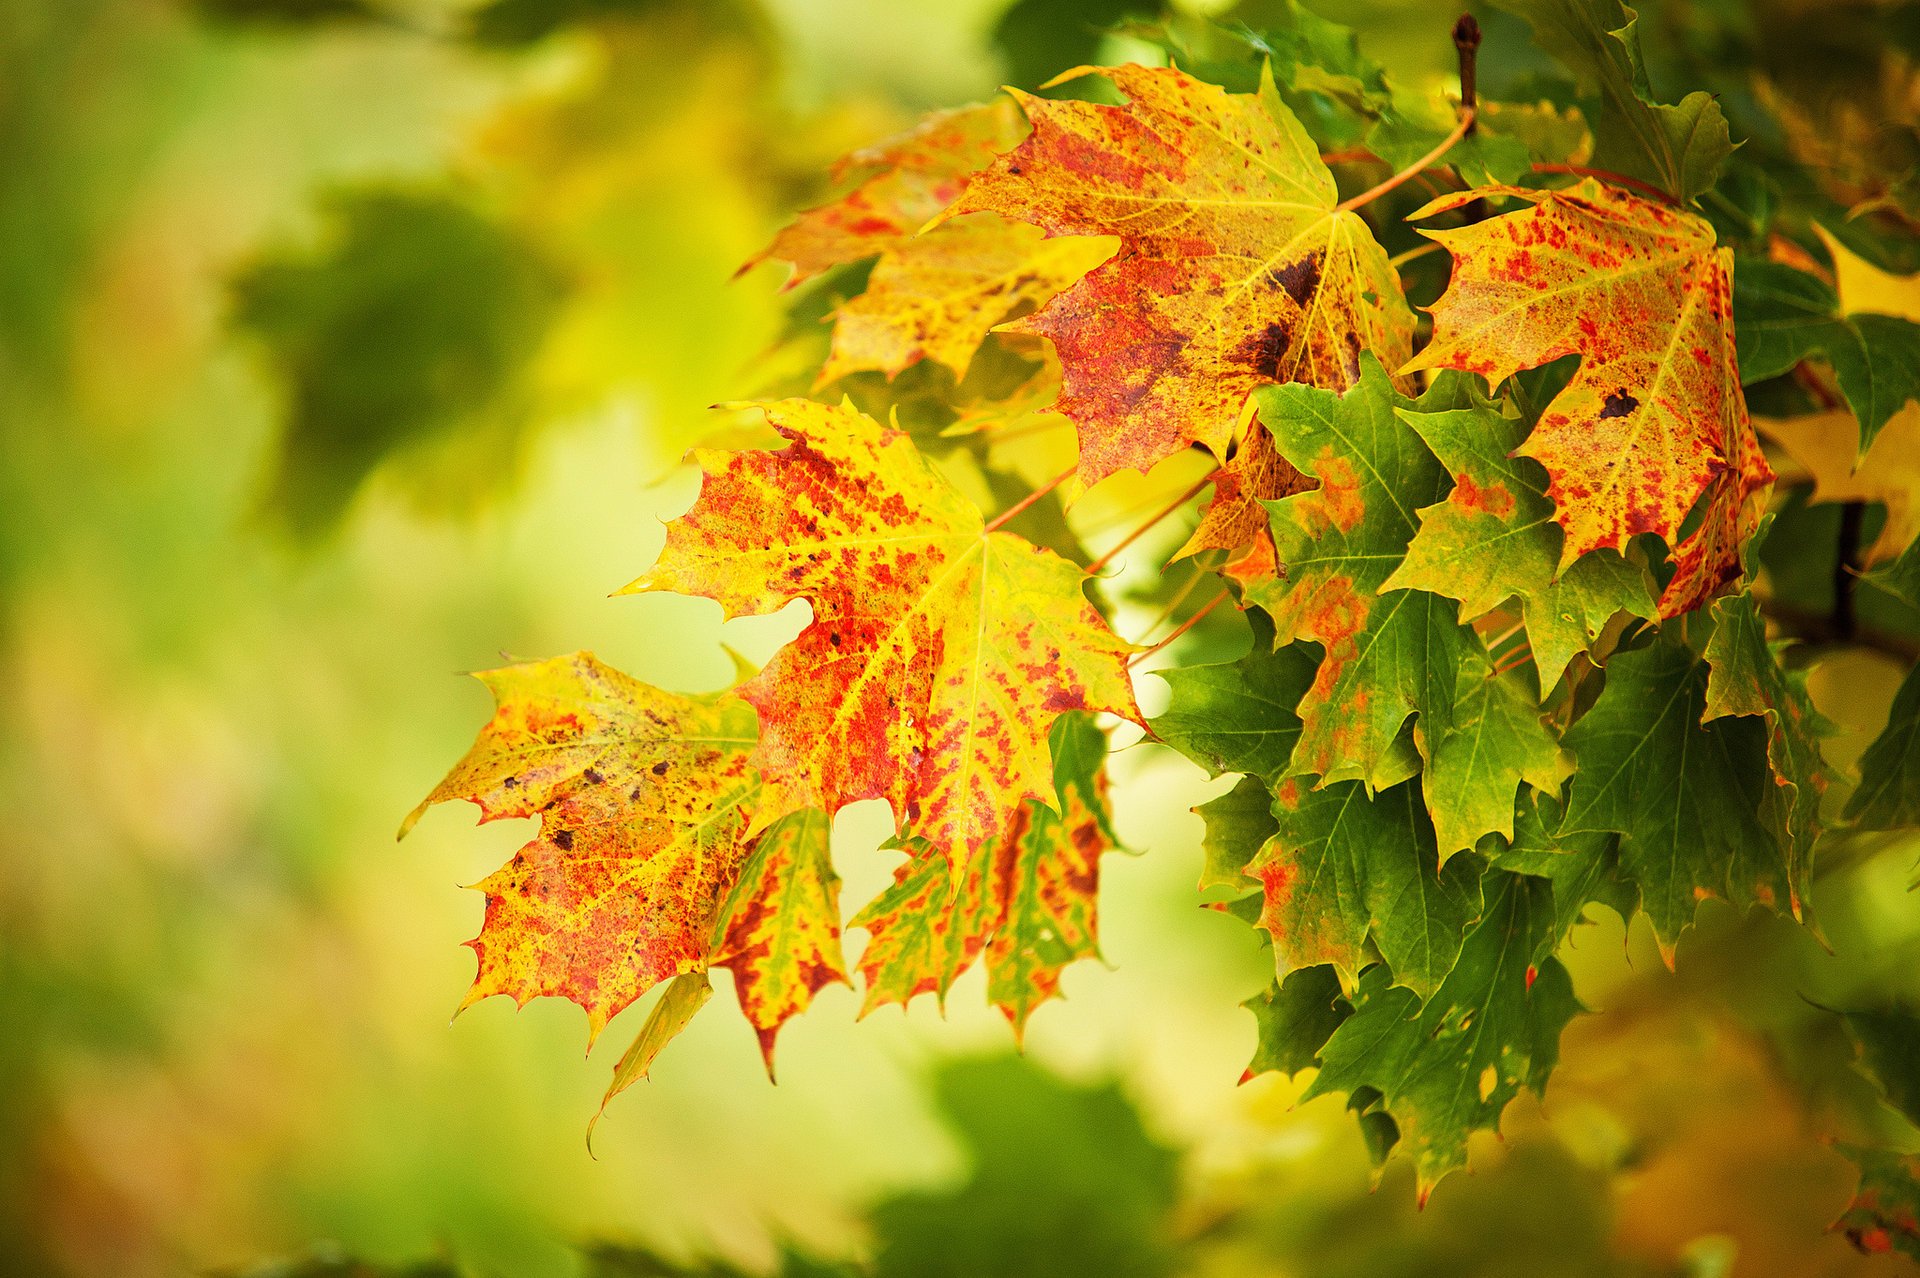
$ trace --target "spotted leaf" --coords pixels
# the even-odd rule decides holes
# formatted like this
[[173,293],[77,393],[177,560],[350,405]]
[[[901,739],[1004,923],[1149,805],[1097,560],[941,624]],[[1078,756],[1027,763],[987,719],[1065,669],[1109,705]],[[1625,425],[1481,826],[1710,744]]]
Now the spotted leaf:
[[849,802],[878,797],[890,801],[900,833],[921,839],[957,871],[971,850],[1000,844],[1024,800],[1054,795],[1046,735],[1056,716],[1073,709],[1109,711],[1139,721],[1125,664],[1131,648],[1113,635],[1083,594],[1083,570],[1011,533],[986,530],[980,510],[935,471],[908,438],[846,407],[795,400],[766,405],[767,420],[790,443],[777,451],[695,452],[706,477],[693,508],[670,526],[658,566],[628,589],[670,589],[716,599],[728,615],[768,613],[799,597],[812,604],[813,621],[738,692],[759,711],[762,733],[753,758],[767,783],[759,824],[811,806],[833,813]]
[[1080,477],[1090,484],[1120,469],[1143,469],[1195,442],[1224,457],[1254,387],[1289,380],[1342,389],[1357,379],[1362,351],[1396,366],[1410,353],[1413,320],[1385,254],[1357,213],[1338,211],[1333,176],[1267,76],[1256,94],[1233,94],[1174,69],[1128,66],[1070,71],[1103,75],[1128,99],[1123,107],[1014,93],[1033,125],[1033,135],[974,179],[950,212],[991,211],[1037,225],[1052,235],[1120,236],[1119,253],[1014,327],[1050,338],[1065,368],[1060,410],[1080,428]]

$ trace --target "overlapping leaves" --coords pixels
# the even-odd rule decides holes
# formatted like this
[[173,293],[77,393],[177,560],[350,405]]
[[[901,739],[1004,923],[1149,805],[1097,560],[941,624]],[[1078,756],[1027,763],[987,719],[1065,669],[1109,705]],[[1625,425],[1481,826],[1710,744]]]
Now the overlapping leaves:
[[[1318,152],[1330,137],[1410,160],[1446,132],[1451,108],[1400,93],[1342,30],[1286,5],[1267,34],[1170,24],[1148,34],[1196,55],[1176,67],[1107,67],[1086,100],[1017,95],[1009,102],[938,115],[916,133],[849,160],[850,192],[802,217],[768,250],[804,277],[873,257],[865,290],[841,304],[822,386],[856,372],[885,373],[900,394],[916,361],[947,367],[930,448],[847,405],[795,398],[765,407],[781,447],[697,452],[703,487],[639,588],[712,597],[730,617],[808,604],[802,633],[729,695],[676,699],[571,658],[503,701],[492,735],[433,797],[480,797],[489,815],[542,815],[541,836],[493,880],[476,992],[567,993],[599,1024],[655,981],[675,980],[621,1071],[637,1075],[728,966],[763,1047],[823,987],[846,978],[827,825],[848,802],[886,799],[903,859],[890,886],[854,916],[868,1007],[946,992],[975,961],[1016,1029],[1057,989],[1065,965],[1095,953],[1099,857],[1114,844],[1097,711],[1137,720],[1123,643],[1085,594],[1073,523],[1054,517],[1054,554],[988,520],[932,454],[956,441],[1011,518],[1036,516],[994,461],[1049,407],[1075,425],[1084,484],[1198,447],[1213,454],[1212,496],[1163,581],[1138,586],[1177,612],[1196,574],[1218,572],[1247,617],[1251,648],[1239,661],[1169,669],[1170,704],[1151,733],[1233,785],[1204,806],[1205,900],[1254,924],[1277,958],[1273,988],[1250,1002],[1262,1034],[1252,1071],[1318,1069],[1310,1090],[1345,1092],[1375,1151],[1407,1150],[1426,1190],[1522,1088],[1542,1092],[1578,1000],[1553,952],[1594,905],[1647,916],[1668,958],[1704,899],[1804,913],[1832,770],[1805,676],[1808,652],[1782,644],[1767,582],[1746,580],[1774,481],[1741,389],[1775,378],[1835,391],[1830,414],[1766,425],[1833,495],[1885,505],[1876,579],[1920,596],[1899,466],[1853,471],[1906,437],[1912,381],[1907,320],[1853,309],[1799,267],[1735,258],[1690,204],[1710,188],[1729,148],[1726,122],[1708,94],[1662,105],[1647,82],[1630,11],[1611,0],[1511,0],[1576,78],[1593,134],[1546,108],[1443,159],[1463,187],[1412,215],[1464,223],[1428,233],[1450,251],[1452,272],[1421,352],[1395,267]],[[1846,812],[1865,829],[1920,823],[1920,696],[1909,677]],[[1029,362],[997,392],[965,377],[983,348]]]

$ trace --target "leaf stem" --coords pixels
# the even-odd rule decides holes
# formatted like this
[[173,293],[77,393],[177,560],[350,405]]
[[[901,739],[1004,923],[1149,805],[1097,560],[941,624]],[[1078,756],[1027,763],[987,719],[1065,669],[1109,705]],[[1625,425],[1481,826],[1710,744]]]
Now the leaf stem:
[[1577,165],[1563,164],[1535,163],[1531,167],[1533,172],[1567,174],[1594,178],[1607,183],[1623,186],[1648,195],[1670,206],[1679,207],[1681,203],[1668,193],[1649,183],[1615,172]]
[[1077,465],[1071,466],[987,523],[982,530],[983,535],[994,532],[1032,506],[1078,472]]
[[1208,484],[1214,481],[1220,472],[1216,470],[1202,477],[1167,505],[1130,531],[1116,544],[1097,558],[1087,569],[1088,575],[1095,575],[1123,550],[1163,520],[1183,507]]
[[1168,646],[1195,626],[1230,596],[1230,591],[1223,587],[1215,596],[1165,637],[1130,659],[1129,666],[1135,665]]
[[1437,241],[1428,241],[1422,244],[1391,257],[1388,262],[1389,267],[1396,271],[1406,263],[1440,250],[1443,246]]
[[1441,158],[1468,133],[1475,119],[1476,111],[1468,107],[1455,127],[1434,149],[1408,167],[1397,172],[1373,187],[1339,203],[1335,208],[1335,213],[1352,211],[1367,204],[1419,175]]

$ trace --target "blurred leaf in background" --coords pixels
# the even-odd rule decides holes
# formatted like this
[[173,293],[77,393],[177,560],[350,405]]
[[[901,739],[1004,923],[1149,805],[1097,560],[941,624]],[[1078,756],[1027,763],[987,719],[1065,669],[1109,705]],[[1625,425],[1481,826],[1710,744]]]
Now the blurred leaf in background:
[[528,407],[527,377],[566,293],[563,278],[533,246],[453,191],[374,188],[335,193],[326,204],[326,240],[316,249],[275,251],[250,264],[236,279],[234,325],[257,340],[287,390],[286,427],[270,492],[296,531],[310,535],[331,525],[377,463],[412,443],[457,430],[476,448],[490,446],[506,458]]

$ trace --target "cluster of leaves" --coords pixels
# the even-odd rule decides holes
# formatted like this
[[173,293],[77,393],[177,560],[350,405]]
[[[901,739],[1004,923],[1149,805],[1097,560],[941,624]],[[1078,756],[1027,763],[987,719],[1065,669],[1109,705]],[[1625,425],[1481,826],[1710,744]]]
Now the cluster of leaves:
[[[1501,0],[1567,74],[1454,103],[1398,85],[1344,30],[1286,2],[1223,24],[1176,18],[1132,24],[1169,62],[1066,71],[1074,97],[1029,94],[934,116],[912,134],[848,158],[841,197],[802,215],[766,252],[794,269],[797,348],[820,367],[759,407],[777,442],[694,453],[704,483],[652,570],[629,587],[711,597],[732,617],[808,602],[812,620],[787,647],[725,694],[688,698],[642,685],[582,654],[486,674],[499,708],[472,753],[427,800],[473,799],[488,818],[539,816],[540,835],[491,878],[471,997],[561,995],[585,1007],[594,1031],[657,982],[672,980],[608,1092],[637,1077],[708,996],[710,967],[726,966],[764,1049],[826,983],[847,979],[827,830],[845,803],[886,799],[904,860],[890,889],[857,913],[868,1006],[937,993],[984,956],[990,998],[1020,1027],[1073,959],[1095,953],[1098,861],[1110,847],[1103,724],[1134,723],[1234,787],[1205,807],[1208,899],[1263,931],[1277,958],[1251,1071],[1317,1069],[1310,1091],[1346,1094],[1378,1158],[1405,1151],[1426,1193],[1522,1088],[1542,1092],[1579,1001],[1555,952],[1593,904],[1647,918],[1669,960],[1703,899],[1807,920],[1818,843],[1920,822],[1920,675],[1909,674],[1856,782],[1828,764],[1806,678],[1819,640],[1860,640],[1854,568],[1894,601],[1920,607],[1904,450],[1874,466],[1875,448],[1920,429],[1920,324],[1848,284],[1859,244],[1896,263],[1914,229],[1903,188],[1755,181],[1712,94],[1654,95],[1631,12],[1614,0]],[[1145,724],[1128,676],[1142,649],[1119,638],[1085,592],[1090,564],[1057,497],[1198,454],[1213,489],[1185,546],[1138,590],[1176,614],[1204,575],[1223,583],[1169,638],[1231,599],[1253,635],[1241,660],[1167,670],[1169,709]],[[1782,458],[1797,460],[1854,513],[1838,540],[1839,608],[1817,621],[1761,578]],[[1070,431],[1078,461],[1052,484],[1023,485],[1021,461]],[[1878,541],[1864,544],[1865,502],[1885,505]],[[1470,61],[1481,35],[1465,18],[1453,38]]]

